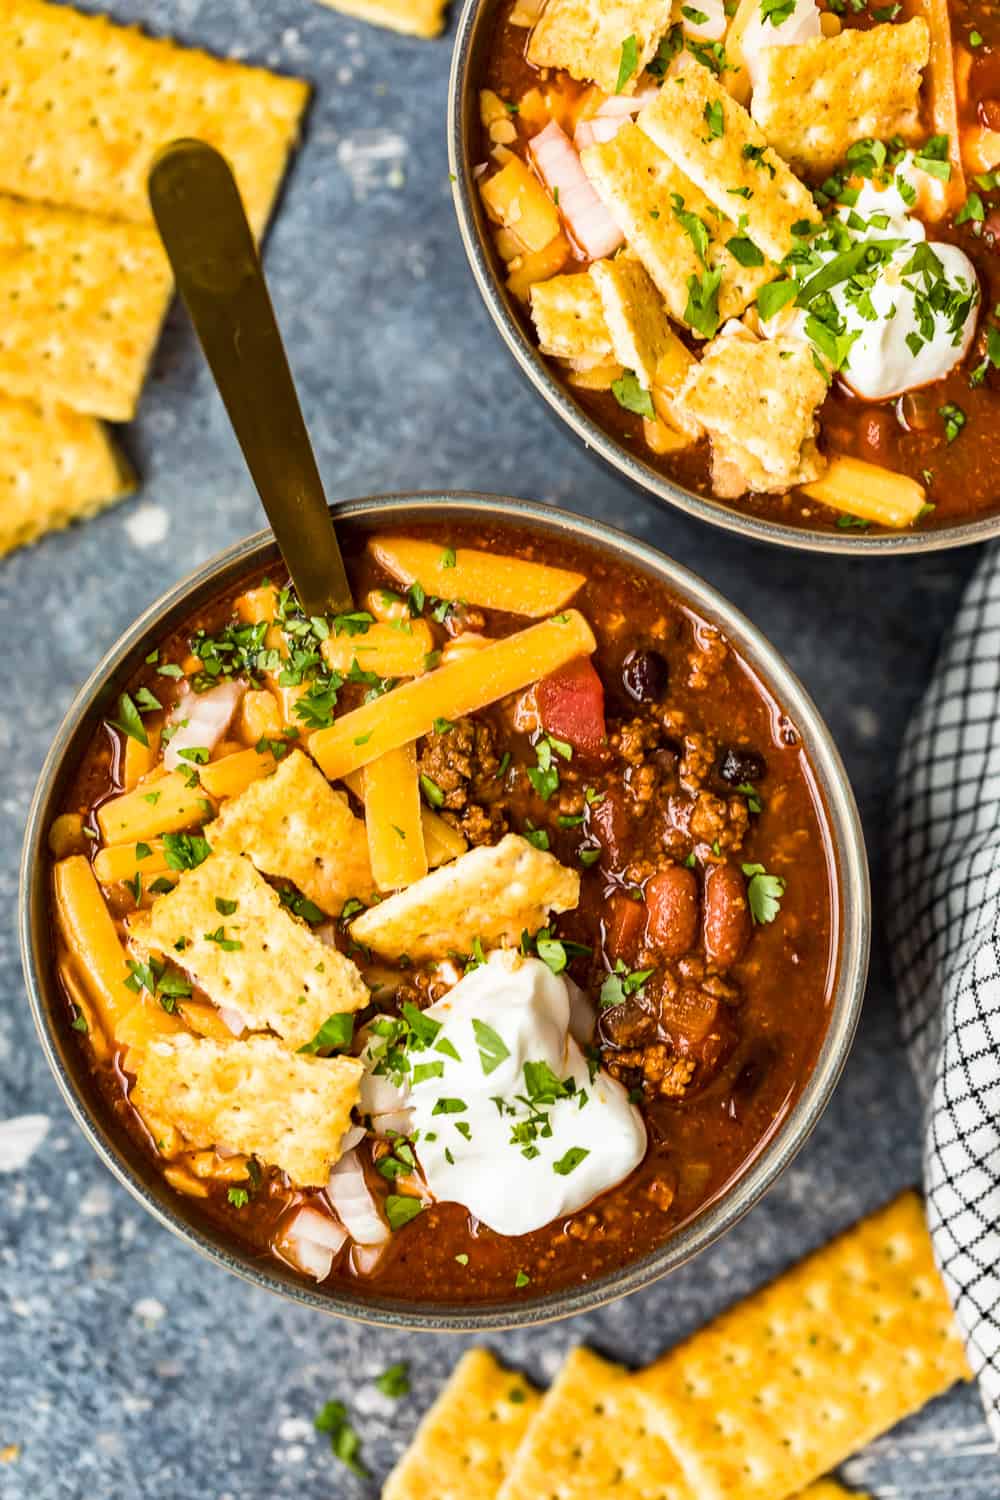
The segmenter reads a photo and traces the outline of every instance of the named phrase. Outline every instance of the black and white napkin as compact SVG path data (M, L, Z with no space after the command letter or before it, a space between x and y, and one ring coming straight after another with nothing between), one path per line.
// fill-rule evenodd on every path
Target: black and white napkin
M1000 1443L1000 551L991 547L974 575L925 697L908 730L901 759L891 831L891 880L888 925L898 983L904 1040L927 1106L924 1168L927 1209L936 1255L964 1335L994 1436Z

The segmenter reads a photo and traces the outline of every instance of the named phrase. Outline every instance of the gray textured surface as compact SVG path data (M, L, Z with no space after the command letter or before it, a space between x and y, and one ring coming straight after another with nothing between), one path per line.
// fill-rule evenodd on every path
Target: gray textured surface
M313 1412L332 1396L349 1400L364 1435L366 1461L383 1476L459 1351L455 1340L393 1336L312 1316L233 1281L158 1230L105 1173L71 1126L34 1043L13 940L16 868L25 807L48 740L75 687L134 614L192 565L261 524L258 507L192 341L175 312L128 445L145 479L141 497L100 519L0 564L0 610L10 692L0 726L0 1120L32 1112L50 1117L50 1130L25 1173L0 1176L0 1445L20 1444L19 1462L0 1469L3 1500L189 1500L352 1499L372 1492L340 1470L310 1428ZM881 902L883 817L899 736L974 559L970 553L869 566L754 549L659 510L619 484L549 421L498 344L467 273L452 216L442 136L449 45L406 42L348 21L306 0L114 0L117 16L312 77L318 93L266 258L330 495L455 486L540 497L629 528L701 572L762 623L811 688L838 737L864 811ZM813 1140L766 1202L716 1249L663 1284L588 1319L492 1341L500 1352L544 1380L571 1343L584 1339L629 1359L650 1356L919 1175L916 1096L898 1042L885 958L878 948L863 1028L840 1090ZM881 1497L997 1500L1000 1474L973 1391L956 1392L850 1463L845 1475ZM393 1404L364 1383L400 1357L412 1363L413 1396Z

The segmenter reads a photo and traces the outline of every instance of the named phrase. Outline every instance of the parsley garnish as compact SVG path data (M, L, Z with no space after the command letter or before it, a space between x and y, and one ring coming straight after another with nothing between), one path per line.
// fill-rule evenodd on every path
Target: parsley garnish
M704 271L700 277L692 273L687 280L688 300L683 319L705 338L712 338L717 330L719 323L718 295L722 277L722 270Z
M385 1201L385 1208L390 1228L395 1232L402 1228L422 1212L423 1204L419 1199L413 1197L390 1194Z
M472 1027L480 1058L483 1074L488 1076L504 1061L511 1055L509 1049L496 1031L488 1025L477 1018L473 1018Z
M408 1366L406 1362L399 1361L388 1368L374 1381L376 1388L383 1394L392 1399L398 1399L408 1394L411 1388L408 1376Z
M615 93L620 95L627 84L637 71L638 65L638 43L634 33L625 39L621 48L620 63Z
M779 915L781 900L785 892L787 883L784 877L767 873L764 866L759 864L744 863L741 868L748 881L747 893L752 919L755 925L768 925Z
M298 1052L304 1054L316 1054L322 1051L333 1051L342 1050L351 1044L354 1032L354 1015L350 1013L335 1013L327 1018L311 1041L298 1048Z
M110 724L141 745L148 748L149 742L138 707L129 694L123 692L119 697L117 707L117 718L109 720Z
M574 1147L567 1150L559 1160L553 1163L553 1171L559 1175L568 1176L590 1153L588 1149L578 1147Z
M640 993L648 979L655 973L655 969L651 968L629 972L626 966L620 958L616 962L614 971L608 975L602 984L599 997L601 1009L610 1008L622 1003L627 997Z
M634 372L626 371L624 375L612 383L612 392L618 403L623 409L654 421L656 415L650 392L642 386Z
M944 419L946 440L950 444L955 441L967 423L967 417L964 411L953 402L949 402L939 407L939 415Z
M369 1479L369 1472L359 1460L360 1441L349 1421L344 1404L338 1401L330 1401L323 1406L314 1420L315 1431L329 1435L332 1453L352 1472L360 1478Z
M163 837L164 856L169 868L178 871L194 869L204 861L211 854L211 847L201 834L165 833Z

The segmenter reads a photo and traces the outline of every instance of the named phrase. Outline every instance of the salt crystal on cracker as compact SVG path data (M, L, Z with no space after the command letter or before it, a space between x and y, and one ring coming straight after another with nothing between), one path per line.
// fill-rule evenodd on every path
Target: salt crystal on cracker
M623 70L623 50L630 39L635 43L634 67L619 91L627 96L634 92L640 75L654 56L660 39L669 27L671 18L669 1L659 0L549 0L535 27L528 46L528 60L536 66L564 69L578 80L595 82L607 94L617 94L619 78Z
M797 170L824 176L841 161L850 145L865 138L884 140L896 135L912 139L919 131L921 74L929 59L929 29L922 16L903 23L879 25L867 31L846 29L835 37L815 39L793 47L770 47L763 50L751 103L752 114L771 146Z
M880 1434L970 1373L944 1287L937 1269L921 1202L915 1193L906 1193L692 1336L636 1378L650 1402L650 1417L673 1451L697 1500L769 1500L798 1492Z
M740 232L731 216L743 207L740 199L731 199L724 215L718 212L694 182L631 121L610 141L584 150L581 160L598 193L625 233L630 250L638 257L658 289L672 318L684 324L690 276L700 277L706 268L675 209L694 214L702 220L708 237L708 268L723 271L717 295L720 320L739 316L754 299L761 286L776 276L774 266L765 261L764 267L743 267L726 248L726 241Z
M0 556L14 548L35 541L44 534L89 517L134 491L136 480L102 423L64 407L44 408L37 403L0 395Z
M745 216L747 236L769 257L779 262L793 246L792 226L801 222L817 223L821 217L810 192L769 144L752 118L709 70L686 53L676 58L656 99L640 112L636 124L701 190L721 214ZM721 135L706 130L706 113L710 108L723 123Z
M0 190L141 223L151 220L145 181L156 151L179 137L197 137L218 148L232 165L254 232L262 233L281 182L309 93L308 84L179 46L45 0L5 0L0 10L0 96L4 129L0 133Z
M0 334L0 391L34 401L63 404L84 414L125 422L133 415L170 298L173 279L158 236L154 229L0 195L0 304L4 309Z
M193 870L184 871L173 891L158 898L149 910L134 918L129 933L137 950L167 958L185 969L216 1006L243 1015L250 1029L271 1028L294 1050L311 1041L331 1014L358 1011L369 1002L369 994L355 965L335 948L325 945L282 907L278 896L245 857L226 853L214 853Z
M219 1146L257 1158L284 1171L299 1186L324 1186L341 1152L341 1142L351 1123L351 1110L359 1101L363 1065L358 1059L343 1057L325 1058L291 1055L279 1042L261 1037L222 1043L185 1035L150 1042L136 1058L136 1081L129 1100L145 1119L170 1122L189 1145L200 1149Z
M294 750L281 761L275 773L253 783L236 797L224 803L217 819L204 832L215 852L246 855L261 873L288 879L325 913L338 916L349 896L367 900L374 891L365 823L354 815L344 794L333 789L311 759L300 750Z
M550 853L539 850L519 835L508 834L496 846L475 848L359 916L350 927L355 940L390 958L405 954L415 962L470 951L478 938L485 950L503 944L516 944L525 930L534 935L546 923L550 911L563 912L575 907L579 901L580 875L560 864Z
M617 1493L635 1500L695 1500L675 1456L651 1420L648 1405L631 1374L583 1347L571 1352L542 1403L513 1462L511 1471L496 1500L537 1500L541 1497L558 1496L560 1500L608 1500Z
M559 276L534 284L530 290L532 314L542 353L550 356L598 361L607 358L612 352L611 336L604 318L600 296L595 284L586 272Z
M506 1370L484 1349L472 1349L463 1356L438 1398L423 1419L412 1442L389 1477L382 1492L382 1500L487 1500L495 1499L542 1398L523 1378Z

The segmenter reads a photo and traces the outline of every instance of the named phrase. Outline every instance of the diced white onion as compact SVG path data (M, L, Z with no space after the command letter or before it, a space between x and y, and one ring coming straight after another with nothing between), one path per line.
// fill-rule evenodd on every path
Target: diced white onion
M350 1252L350 1265L358 1276L370 1276L374 1273L384 1256L388 1247L388 1242L377 1245L354 1245Z
M609 256L624 242L624 236L598 195L586 174L573 144L557 123L553 121L531 140L530 150L541 175L552 194L558 193L558 207L563 220L580 246L589 257L596 260Z
M305 1206L300 1209L285 1231L281 1246L288 1258L301 1270L319 1282L323 1281L330 1275L335 1257L347 1242L348 1234L343 1227L313 1207Z
M331 1170L325 1196L351 1238L361 1245L379 1245L390 1239L390 1229L379 1211L376 1201L367 1184L362 1163L355 1149L343 1156Z
M593 1040L595 1009L588 996L568 975L564 974L563 979L569 993L569 1033L580 1046L585 1048Z
M353 1149L364 1139L366 1132L363 1126L351 1126L346 1132L341 1142L341 1154L344 1154Z
M404 1107L405 1094L387 1077L367 1070L361 1079L359 1110L361 1114L375 1117L399 1110Z
M184 750L204 749L212 752L224 736L244 694L244 684L240 682L224 682L201 694L189 690L179 699L170 716L170 723L180 725L164 748L163 764L168 771L190 764L180 753Z
M246 1018L237 1010L221 1006L218 1010L219 1017L231 1032L236 1036L241 1036L246 1029L247 1025Z

